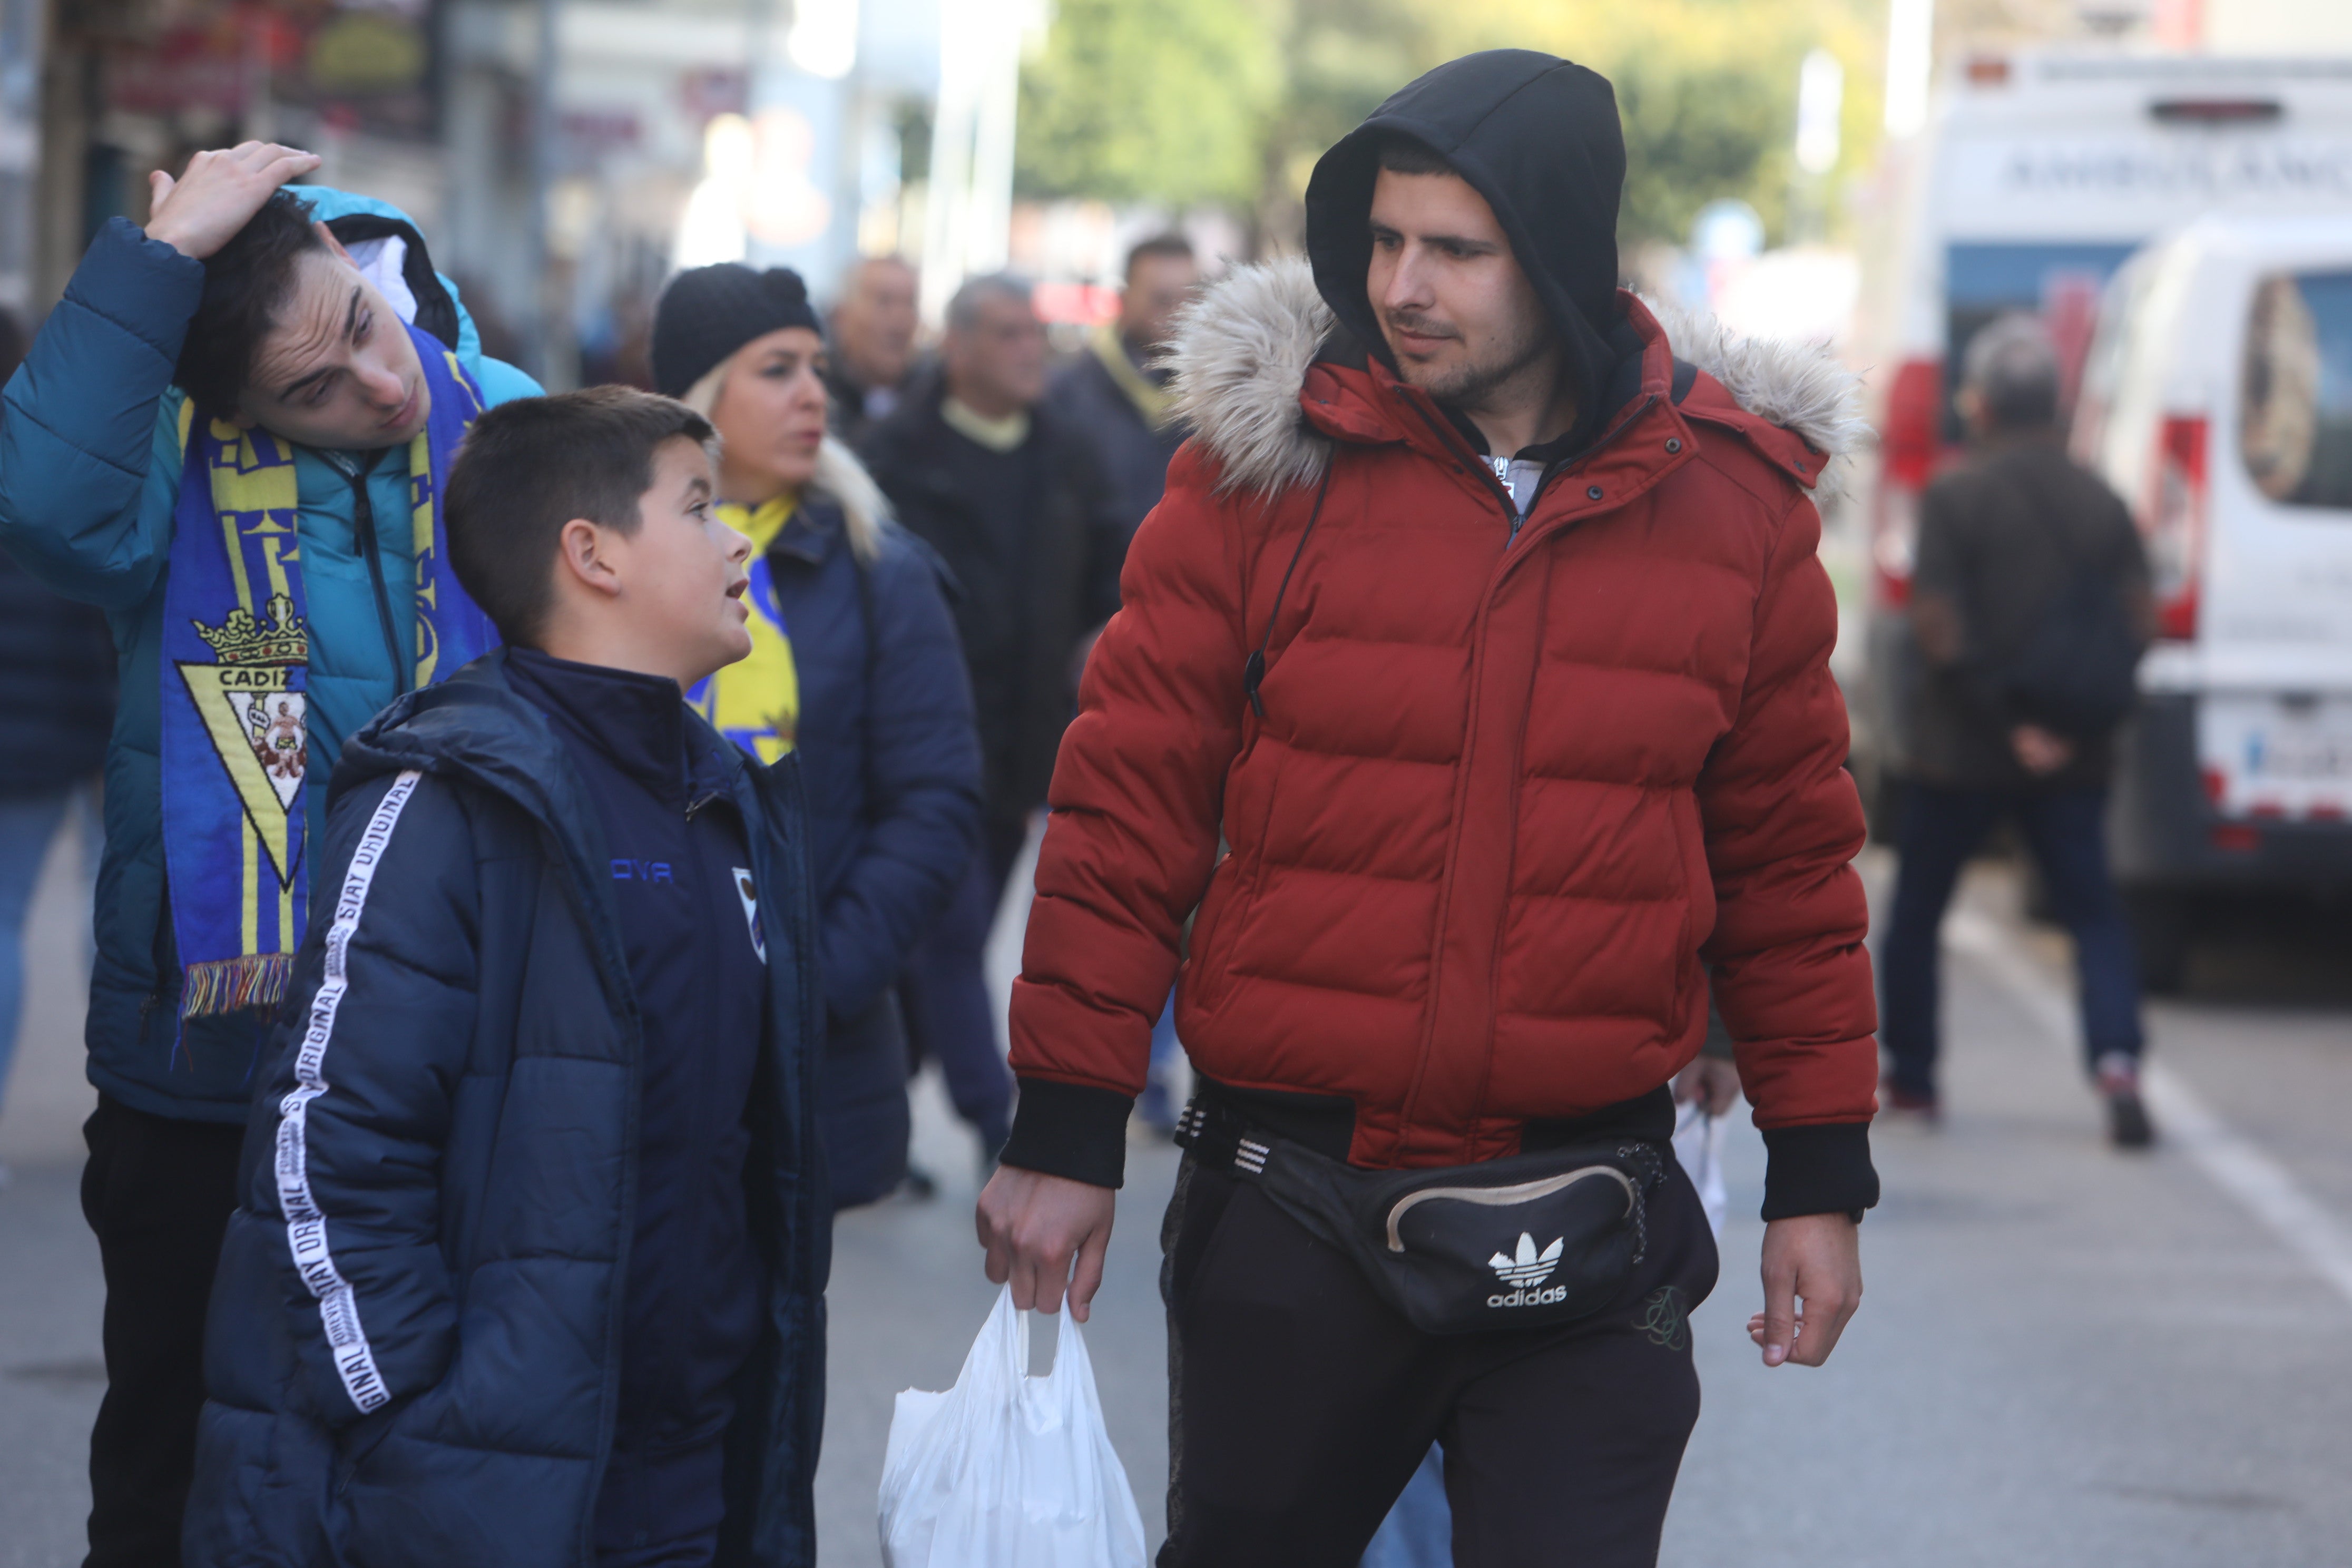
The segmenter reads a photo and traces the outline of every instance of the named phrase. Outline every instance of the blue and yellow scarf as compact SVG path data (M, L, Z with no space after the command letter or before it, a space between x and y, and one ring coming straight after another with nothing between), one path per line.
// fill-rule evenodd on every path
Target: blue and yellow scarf
M720 733L762 763L773 763L795 747L800 693L790 634L778 601L767 554L770 546L796 511L793 499L778 496L756 509L721 502L718 513L729 525L751 538L754 546L746 596L753 649L746 658L696 684L687 699Z
M177 500L163 616L162 692L163 828L173 931L184 972L183 1018L276 1005L284 995L306 921L306 791L310 785L305 711L309 638L299 545L299 496L293 447L268 432L218 420L198 421L190 404L180 416L185 466ZM409 326L431 395L428 423L407 450L415 578L415 686L454 670L496 644L495 632L450 573L436 500L462 437L483 405L479 392L453 354L429 334Z

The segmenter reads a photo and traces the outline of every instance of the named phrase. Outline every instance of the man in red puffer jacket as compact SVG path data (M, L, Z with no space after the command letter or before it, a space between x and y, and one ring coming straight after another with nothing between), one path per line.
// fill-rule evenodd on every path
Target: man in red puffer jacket
M1667 1136L1671 1079L1699 1051L1713 988L1768 1147L1763 1311L1751 1326L1768 1364L1822 1363L1860 1296L1856 1224L1878 1191L1866 1144L1877 1068L1864 893L1849 862L1864 838L1841 697L1826 668L1836 620L1809 489L1853 436L1851 380L1822 356L1727 342L1713 325L1667 330L1614 279L1622 144L1608 82L1551 56L1504 50L1455 60L1405 89L1322 158L1307 195L1310 263L1241 270L1194 310L1176 346L1180 404L1195 430L1127 558L1122 608L1097 647L1060 755L1012 1025L1020 1110L977 1217L990 1272L1024 1305L1085 1310L1099 1280L1129 1108L1188 916L1199 906L1176 1003L1207 1106L1362 1170L1470 1167L1528 1151ZM1564 1327L1424 1333L1375 1295L1351 1258L1196 1150L1163 1229L1171 1342L1171 1564L1351 1563L1433 1438L1444 1446L1459 1563L1650 1562L1697 1398L1684 1317L1715 1283L1716 1254L1695 1194L1677 1173L1652 1202L1643 1257L1619 1300Z

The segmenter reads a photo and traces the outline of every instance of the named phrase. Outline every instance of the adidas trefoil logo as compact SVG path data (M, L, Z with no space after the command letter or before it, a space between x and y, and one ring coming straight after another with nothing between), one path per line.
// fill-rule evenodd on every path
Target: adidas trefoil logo
M1506 1284L1523 1289L1540 1286L1557 1268L1562 1254L1564 1238L1557 1238L1538 1254L1530 1234L1522 1233L1518 1240L1515 1258L1496 1251L1490 1258L1490 1265Z

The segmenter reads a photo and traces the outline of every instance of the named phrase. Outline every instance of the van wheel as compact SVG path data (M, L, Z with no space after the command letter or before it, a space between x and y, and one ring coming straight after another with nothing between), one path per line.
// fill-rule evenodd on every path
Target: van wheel
M2148 995L2175 996L2184 990L2196 933L2195 908L2191 894L2179 889L2157 888L2122 889L2126 916L2132 931L2142 987Z

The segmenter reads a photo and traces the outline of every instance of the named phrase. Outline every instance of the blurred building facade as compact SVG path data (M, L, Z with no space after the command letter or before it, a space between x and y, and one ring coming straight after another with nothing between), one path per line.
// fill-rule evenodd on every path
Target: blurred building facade
M821 298L859 253L900 252L913 258L1003 264L1009 223L1012 76L1032 0L0 0L0 302L37 318L61 290L89 238L111 215L144 221L150 170L179 168L193 151L256 137L304 145L325 158L318 179L392 200L419 220L494 345L562 384L582 375L639 380L650 299L674 264L730 258L802 268ZM942 73L957 42L940 25L970 10L1012 32L992 76L986 59ZM934 128L956 130L963 136L956 201L926 203ZM942 205L958 217L953 235L939 235Z

